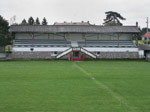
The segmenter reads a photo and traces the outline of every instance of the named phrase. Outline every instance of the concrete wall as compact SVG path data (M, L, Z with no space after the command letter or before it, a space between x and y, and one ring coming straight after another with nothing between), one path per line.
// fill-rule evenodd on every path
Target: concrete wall
M101 59L139 59L139 55L138 52L100 52L99 56L96 58Z
M52 52L13 52L10 56L11 58L16 59L55 59L56 55L52 55ZM139 55L138 52L100 52L97 56L98 59L139 59ZM60 59L69 59L69 54L65 56Z
M6 53L0 53L0 58L6 58Z
M14 52L10 55L12 59L54 59L55 57L50 55L50 53L48 52Z
M57 57L55 56L59 54L53 54L53 52L14 52L8 56L10 57L8 58L15 59L36 59L34 60L39 59L57 59L54 57ZM60 59L69 59L69 54L65 56Z

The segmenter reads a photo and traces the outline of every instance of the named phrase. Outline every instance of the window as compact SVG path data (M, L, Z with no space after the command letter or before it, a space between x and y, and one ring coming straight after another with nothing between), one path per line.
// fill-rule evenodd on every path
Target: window
M35 49L33 48L29 49L32 51Z
M100 55L100 52L97 52L97 55Z
M55 55L59 53L57 52L56 50L54 53Z

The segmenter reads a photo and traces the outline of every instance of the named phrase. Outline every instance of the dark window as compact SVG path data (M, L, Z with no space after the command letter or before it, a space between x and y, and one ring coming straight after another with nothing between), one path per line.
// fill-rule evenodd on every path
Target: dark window
M73 57L79 57L79 52L77 51L75 52L73 52Z
M101 52L97 52L98 56L100 53Z
M33 48L29 49L32 51L35 49Z
M54 54L57 54L59 52L55 51Z

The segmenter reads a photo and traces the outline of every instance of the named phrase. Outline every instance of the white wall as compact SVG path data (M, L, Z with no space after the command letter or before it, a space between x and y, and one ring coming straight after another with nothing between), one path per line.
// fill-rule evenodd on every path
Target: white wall
M40 52L44 51L42 52L46 51L44 52L49 51L54 51L61 52L66 50L70 48L68 47L34 47L34 51L38 52L42 51ZM31 50L30 51L31 47L13 47L12 51L13 49L13 52L30 52Z
M95 47L96 48L91 47L93 48L87 47L85 47L83 48L91 52L138 52L138 48L97 48ZM68 47L34 47L34 51L58 51L59 52L60 51L61 52L66 50L70 48ZM32 51L30 49L32 48L29 47L13 47L13 52L27 52Z
M139 58L144 58L144 50L139 50Z

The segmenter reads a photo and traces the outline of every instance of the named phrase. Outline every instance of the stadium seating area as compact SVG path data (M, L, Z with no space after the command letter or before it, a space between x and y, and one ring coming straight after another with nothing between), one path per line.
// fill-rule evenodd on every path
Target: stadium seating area
M14 42L14 47L34 47L32 46L37 47L71 47L71 41L70 41L55 39L51 40L53 39L33 39L35 40L29 39L15 39ZM132 40L119 40L121 41L113 40L86 40L86 42L84 41L78 41L77 43L79 47L135 47L135 45L134 45Z
M132 40L119 40L121 41L115 40L87 40L85 41L87 42L83 41L78 42L78 45L82 47L135 47L135 45L134 45Z
M56 40L52 39L54 40L50 39L33 39L35 40L29 39L15 39L14 42L13 46L18 47L32 47L30 46L34 47L32 46L37 47L68 47L69 46L70 47L71 46L71 42L64 40L57 40L59 39Z

